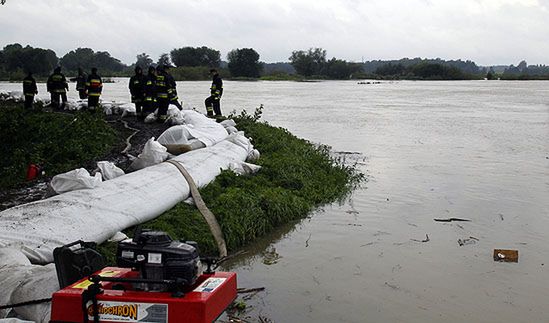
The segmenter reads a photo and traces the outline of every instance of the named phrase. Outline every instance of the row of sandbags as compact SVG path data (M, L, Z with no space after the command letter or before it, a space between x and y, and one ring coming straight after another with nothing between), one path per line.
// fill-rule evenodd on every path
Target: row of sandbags
M98 172L93 177L85 170L77 170L56 176L51 183L62 194L43 200L19 206L0 212L0 285L2 289L0 304L11 304L49 297L58 287L53 260L53 249L77 240L103 242L126 228L153 219L189 196L189 187L177 168L168 163L162 163L167 159L173 159L185 167L200 188L214 179L222 169L231 169L241 173L258 171L259 167L245 162L258 158L259 153L244 134L236 130L234 121L230 120L220 124L193 111L183 111L179 115L184 124L169 129L159 137L165 145L186 143L196 148L178 156L169 153L167 148L153 138L147 142L143 151L136 159L142 162L142 167L136 167L137 171L127 174L109 162L98 162ZM47 322L49 318L49 304L20 307L14 312L18 317L38 322ZM15 323L13 317L8 323Z

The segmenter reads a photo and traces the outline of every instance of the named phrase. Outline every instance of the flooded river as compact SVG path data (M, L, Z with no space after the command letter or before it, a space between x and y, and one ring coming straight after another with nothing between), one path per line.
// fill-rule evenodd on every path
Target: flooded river
M332 146L337 155L356 165L367 177L367 182L346 201L324 206L302 221L288 225L246 249L246 253L225 266L238 273L239 288L266 288L246 301L248 308L243 317L255 323L265 317L278 322L549 322L549 115L549 82L466 81L462 82L384 82L380 84L358 84L352 81L303 83L289 82L227 82L222 101L223 113L244 108L250 111L261 104L265 106L263 119L276 126L284 127L300 137ZM208 94L209 82L179 82L178 89L186 104L203 109L203 100ZM127 80L122 78L118 83L106 84L104 97L109 100L128 101ZM496 263L492 257L494 248L519 250L519 263ZM470 222L435 222L435 218L464 218ZM21 85L1 83L0 90L19 89ZM71 83L71 97L77 95Z

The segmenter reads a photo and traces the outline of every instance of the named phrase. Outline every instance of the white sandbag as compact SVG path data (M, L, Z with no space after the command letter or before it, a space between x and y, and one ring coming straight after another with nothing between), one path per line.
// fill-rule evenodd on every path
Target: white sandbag
M171 125L181 125L186 123L184 117L182 113L179 109L174 106L170 105L167 114L167 122Z
M158 164L166 160L168 157L167 149L159 143L153 137L148 140L144 146L142 153L134 160L130 166L130 169L137 170L145 168L154 165Z
M164 145L187 144L192 137L189 131L187 126L183 125L179 125L177 126L173 126L169 128L160 135L157 140L160 144Z
M18 102L24 100L24 96L22 91L9 91L7 92L8 96L7 95L8 99L12 99Z
M69 98L65 104L65 108L63 109L70 111L77 111L88 107L88 105L87 100L77 100Z
M144 120L145 123L153 123L157 121L157 117L156 113L151 113L147 115Z
M258 172L261 168L261 166L249 163L243 162L236 162L234 163L230 163L229 168L231 170L238 175L250 175Z
M19 250L15 248L0 248L0 284L1 288L0 297L0 305L12 304L11 296L15 290L21 283L22 279L21 275L15 275L14 268L23 268L31 265L29 259ZM6 317L11 309L6 309L4 310L0 310L0 318Z
M42 106L46 106L50 104L51 100L52 99L46 98L40 98L35 96L35 102L39 104L42 104Z
M250 139L246 138L243 131L239 131L239 132L232 134L227 137L227 140L232 142L240 146L245 147L248 152L250 152L253 150L253 146L251 143Z
M128 236L122 232L120 231L118 232L116 232L112 237L108 239L108 242L119 242L128 239Z
M117 106L118 112L122 117L131 116L135 116L136 114L136 109L134 104L130 103L125 103Z
M222 125L207 117L202 114L192 110L184 110L180 111L174 108L175 112L174 113L179 115L185 123L181 125L172 126L159 136L158 142L165 146L170 145L188 145L192 139L198 140L204 144L204 146L210 146L225 139L228 134L224 129Z
M221 122L219 123L226 128L230 127L234 127L236 126L236 122L232 119L227 119Z
M112 109L112 105L102 105L103 111L104 114L108 116L113 114Z
M50 298L53 292L57 291L59 287L54 263L46 266L32 265L25 255L19 250L11 248L0 248L0 284L1 288L0 297L0 305L23 303L34 300ZM12 309L17 316L33 322L44 323L49 322L50 316L50 302L24 306ZM7 309L4 312L0 311L0 318L5 317L8 313ZM7 319L3 322L9 322Z
M228 135L224 127L215 121L209 118L202 114L192 110L182 110L181 113L182 114L186 124L189 132L192 137L197 139L204 143L206 147L211 146L225 139Z
M117 232L155 218L189 196L189 186L177 168L169 163L161 163L102 183L94 189L73 191L42 200L14 207L0 212L0 247L7 247L13 245L21 245L22 252L34 263L43 264L53 262L53 249L78 240L101 243L110 238ZM182 164L193 178L198 187L203 187L212 181L224 169L228 169L230 163L245 160L249 153L251 143L245 138L232 138L232 141L225 140L213 146L188 152L172 159Z
M190 140L189 141L189 145L190 143L191 150L202 149L200 148L205 148L205 144L200 141L196 139L192 139Z
M96 163L101 173L104 180L110 180L123 175L125 174L125 172L113 163L109 161L100 161Z
M172 117L181 116L181 110L179 110L176 106L172 105L169 105L167 112L167 116L170 117Z
M239 130L235 127L233 126L229 126L225 128L227 132L229 135L235 133L239 132L237 131Z
M248 155L246 159L247 162L252 162L257 161L260 157L260 152L256 149L252 149Z
M170 116L167 121L170 125L180 125L185 124L185 121L182 115L181 114L177 116Z
M97 173L92 177L88 171L83 168L79 168L65 173L54 176L51 181L50 185L56 193L62 193L71 191L75 190L86 189L90 189L95 187L102 183L102 177L101 173Z
M23 277L20 285L14 291L11 298L13 303L20 303L33 300L50 298L53 293L60 289L54 264L49 264L45 266L35 265L30 266ZM14 309L18 317L34 321L38 323L45 323L49 322L51 314L51 301L43 303L19 307ZM20 271L22 267L18 267L13 269Z

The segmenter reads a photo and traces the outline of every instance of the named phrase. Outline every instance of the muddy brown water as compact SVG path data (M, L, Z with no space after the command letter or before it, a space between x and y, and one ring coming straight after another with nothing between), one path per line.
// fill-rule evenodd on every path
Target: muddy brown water
M336 155L343 156L367 175L368 181L346 201L324 206L301 221L287 225L249 247L243 255L225 264L225 269L238 272L239 287L266 289L246 299L247 309L240 317L248 321L303 322L548 322L549 291L549 82L462 81L458 82L383 82L379 84L358 84L354 81L305 83L287 82L227 82L222 101L224 114L232 109L253 111L260 103L265 105L263 119L274 125L284 127L300 137L332 146ZM203 109L203 100L208 94L209 82L178 82L178 90L186 105ZM105 84L105 97L110 100L128 100L127 79L118 79L119 83ZM492 253L495 248L519 250L519 263L493 262ZM435 222L434 218L465 218L470 222ZM0 83L0 90L20 86ZM219 321L229 321L225 315ZM460 246L458 240L468 242Z

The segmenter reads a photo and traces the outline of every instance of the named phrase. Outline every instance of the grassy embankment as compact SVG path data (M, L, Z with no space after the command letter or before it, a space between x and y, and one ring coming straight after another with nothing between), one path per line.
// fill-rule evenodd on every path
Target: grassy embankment
M234 251L282 224L302 218L321 205L332 202L344 197L363 177L354 168L332 158L327 146L318 146L294 136L285 129L273 127L258 120L262 110L257 110L253 116L245 113L235 117L238 129L246 132L262 155L256 163L263 167L257 174L250 176L238 176L226 170L213 182L201 190L202 197L210 209L216 216L223 230L229 250ZM50 175L74 169L106 154L116 142L116 132L103 119L101 114L79 113L74 114L35 112L26 112L20 103L0 102L1 170L0 188L12 187L24 181L26 167L30 162L43 164ZM143 224L144 228L164 230L176 239L197 240L203 255L216 253L216 246L206 223L195 207L182 202L153 221ZM112 264L114 259L115 244L108 243L99 247ZM132 235L133 227L125 232Z
M79 113L74 114L58 113L47 113L38 108L34 111L28 112L23 108L23 104L10 101L0 101L0 189L13 187L24 182L27 166L31 163L43 165L47 175L52 175L68 171L78 167L108 152L116 140L116 133L103 119L100 113Z
M321 205L335 201L346 196L363 177L354 167L344 165L330 156L329 147L315 145L305 140L297 138L285 129L271 126L258 120L261 111L257 110L254 116L243 113L235 119L238 129L245 131L246 135L252 137L254 146L261 152L261 157L256 163L263 167L257 174L250 176L238 176L229 171L224 171L211 184L200 190L202 197L219 222L225 237L229 251L234 251L282 224L305 217L313 210ZM203 255L216 253L216 246L205 221L195 207L181 203L156 219L144 224L143 228L162 230L168 232L173 238L197 241ZM99 248L113 263L115 245L107 243ZM131 235L133 229L128 229L126 233Z

